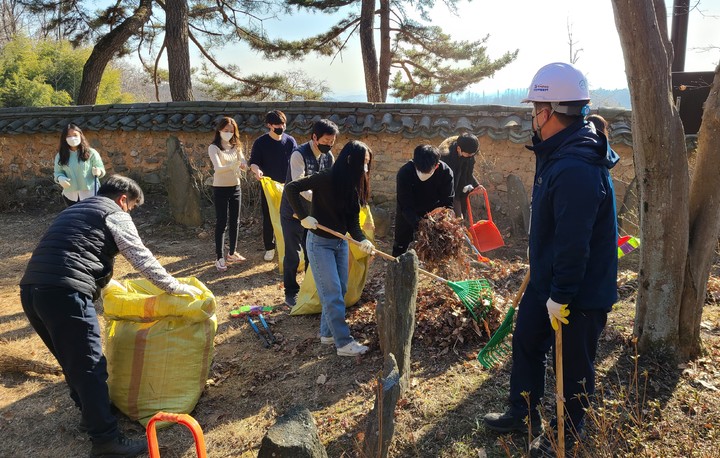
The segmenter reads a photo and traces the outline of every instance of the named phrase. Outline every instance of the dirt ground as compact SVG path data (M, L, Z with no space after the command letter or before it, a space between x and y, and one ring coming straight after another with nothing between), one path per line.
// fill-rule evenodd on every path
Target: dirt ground
M266 350L244 320L230 318L229 311L243 304L279 305L283 300L282 281L275 263L264 262L258 218L243 214L238 251L249 259L219 274L213 266L212 211L208 206L206 223L201 229L179 227L168 219L164 198L148 195L146 204L133 215L144 242L174 276L196 276L216 294L218 329L215 339L215 355L206 388L192 415L202 425L209 457L256 457L262 437L278 416L297 404L308 407L315 418L322 441L331 457L361 457L357 449L374 397L375 379L383 364L373 320L374 305L383 299L384 261L375 259L361 303L347 310L353 333L370 346L370 353L360 358L339 358L332 347L318 343L319 315L290 317L285 310L269 314L271 326L280 343ZM411 388L395 409L397 422L391 457L451 457L522 456L527 445L524 437L506 436L501 438L483 429L482 414L503 409L509 382L509 363L484 371L475 358L487 338L469 330L464 312L455 302L452 314L441 317L444 322L418 326L413 346ZM57 207L48 210L34 208L0 214L0 231L4 234L0 251L0 353L6 356L0 379L0 457L86 457L90 446L88 438L78 431L79 413L74 407L55 362L27 322L20 306L18 283L34 246L57 212ZM634 379L641 378L640 388L652 404L643 405L643 417L650 429L639 428L640 445L623 441L628 452L597 444L604 439L602 426L598 426L598 438L583 456L720 456L720 404L715 401L720 384L720 311L717 302L708 304L702 328L707 355L681 370L650 361L633 377L632 324L635 276L630 269L619 276L623 301L616 307L602 340L598 361L600 383L608 388L608 399L619 400L618 387L632 387ZM491 277L498 307L504 311L519 286L525 268L517 254L525 251L523 245L502 249L493 267L470 271L468 278ZM192 435L179 425L158 432L162 457L196 457ZM139 278L121 255L116 262L116 279ZM121 427L134 437L144 433L142 426L120 415ZM438 285L422 278L419 297L437 295ZM380 248L389 252L391 239L377 240ZM16 358L14 368L7 363L8 355Z

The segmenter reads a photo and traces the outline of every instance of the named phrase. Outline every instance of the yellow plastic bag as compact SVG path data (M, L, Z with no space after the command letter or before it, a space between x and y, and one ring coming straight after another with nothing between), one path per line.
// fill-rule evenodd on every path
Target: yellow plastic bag
M275 181L268 177L261 178L261 185L268 204L269 213L272 224L275 241L279 272L283 274L284 242L280 219L280 209L282 194L284 188L284 184Z
M349 243L349 266L347 292L344 299L347 307L358 302L366 282L369 266L370 256L361 251L355 244ZM290 315L316 314L321 312L321 306L311 268L308 268L298 294L296 305L291 310ZM366 237L374 244L374 224L369 206L364 206L360 212L360 225Z
M146 280L131 280L124 283L125 288L111 285L102 290L106 322L105 352L108 363L108 385L112 402L128 417L145 425L156 412L161 411L176 413L191 413L204 389L214 351L213 343L217 325L215 296L195 277L178 280L200 288L204 293L198 297L169 295Z

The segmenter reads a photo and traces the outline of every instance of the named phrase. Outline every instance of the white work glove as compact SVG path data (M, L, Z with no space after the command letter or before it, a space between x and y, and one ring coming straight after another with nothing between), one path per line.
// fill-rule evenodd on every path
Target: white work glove
M102 172L102 170L98 167L92 167L92 174L96 177L97 177L101 176Z
M361 242L360 241L359 247L361 251L367 254L372 255L374 251L375 247L370 241L366 239Z
M556 302L549 298L546 304L547 309L552 328L557 331L559 327L558 321L564 324L570 323L566 317L569 316L570 312L567 308L567 304L560 304Z
M317 229L317 225L318 223L317 219L311 216L308 216L301 220L301 226L307 229L313 229L311 230Z
M474 188L474 186L470 184L467 185L462 189L463 193L467 193L471 192Z
M173 293L173 295L188 295L193 297L202 295L202 290L194 286L185 284L180 284Z
M62 187L62 188L66 189L70 187L71 185L70 179L64 176L59 176L57 181Z

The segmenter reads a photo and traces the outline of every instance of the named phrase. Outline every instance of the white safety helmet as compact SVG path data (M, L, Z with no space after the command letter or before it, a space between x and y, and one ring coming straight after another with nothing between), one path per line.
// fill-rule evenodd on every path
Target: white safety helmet
M571 115L585 115L589 109L587 105L590 99L587 80L580 70L570 64L557 62L543 66L535 75L528 90L527 96L521 103L537 102L551 103L554 111Z

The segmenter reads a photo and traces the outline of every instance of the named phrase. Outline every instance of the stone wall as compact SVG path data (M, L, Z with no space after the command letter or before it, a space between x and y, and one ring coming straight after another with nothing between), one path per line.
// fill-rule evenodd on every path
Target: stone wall
M163 166L167 156L166 141L171 134L182 141L191 160L209 181L212 173L212 166L207 155L207 147L214 135L208 132L107 131L89 132L85 133L92 147L99 151L109 173L127 174L140 179L142 186L162 184L164 171ZM509 174L520 176L529 194L535 166L534 156L524 145L505 140L496 141L486 136L480 136L481 152L476 163L476 176L489 192L494 206L502 215L506 191L506 179ZM334 150L336 155L347 141L355 139L367 143L374 152L374 166L372 179L373 203L394 211L395 175L400 166L411 159L413 149L420 143L440 144L445 137L425 138L409 138L387 133L356 136L340 133ZM45 177L52 179L54 157L59 143L59 134L40 133L36 134L23 134L0 137L0 179L10 177L23 179ZM621 162L612 170L620 203L625 191L625 186L634 176L631 147L617 143L614 148L621 157ZM255 135L243 134L243 142L248 156ZM306 142L310 136L305 134L295 135L298 143Z
M488 189L496 218L502 217L506 203L506 179L510 173L519 176L530 194L534 169L534 155L523 146L530 143L531 127L528 107L449 105L385 104L306 101L281 103L221 102L191 102L65 107L0 109L0 180L30 182L34 186L57 186L52 183L53 161L60 140L59 133L70 121L80 126L91 144L101 154L109 173L125 174L137 179L148 190L161 189L164 179L164 164L167 157L166 142L169 136L175 136L182 142L192 162L202 173L206 183L211 183L212 168L207 153L207 145L212 141L214 125L221 116L231 116L238 122L247 155L254 139L267 131L263 124L264 114L271 109L282 109L288 117L288 131L300 143L308 141L314 120L326 117L337 123L341 131L334 150L336 155L347 141L356 139L366 142L374 152L373 187L373 203L394 212L395 175L400 166L410 159L415 146L425 143L438 145L449 136L470 131L479 137L482 149L476 167L476 176ZM612 170L617 185L618 203L622 201L626 186L634 176L631 146L630 111L601 109L593 111L604 115L612 127L611 142L622 161Z

